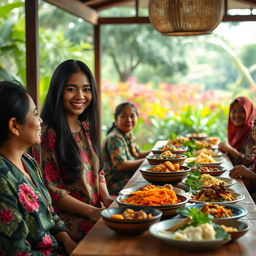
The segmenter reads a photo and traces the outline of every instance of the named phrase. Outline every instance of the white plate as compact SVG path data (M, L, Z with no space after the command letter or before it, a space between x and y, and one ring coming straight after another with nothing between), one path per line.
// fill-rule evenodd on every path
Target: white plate
M149 230L151 234L159 239L168 243L174 247L181 249L190 250L207 250L219 247L229 242L231 240L220 239L212 240L194 241L190 241L178 240L171 238L171 237L168 231L164 232L166 230L174 225L182 219L170 219L168 220L161 221L150 226Z
M197 203L208 203L223 204L233 204L238 202L244 199L245 197L245 196L239 193L235 192L231 192L233 197L236 199L232 201L223 201L219 202L209 201L201 201L193 199L189 199L190 202Z
M137 186L135 187L126 188L120 191L119 194L120 195L128 195L132 192L134 192L141 188L142 187L144 186ZM176 194L180 194L183 195L181 194L187 195L187 193L183 190L179 188L173 187L173 191L174 190Z
M226 183L227 184L223 186L228 187L229 187L237 183L238 182L234 179L227 177L217 177L219 176L215 177L217 179ZM185 183L187 179L188 178L186 178L182 180L182 184L183 182L186 186L186 183ZM210 186L203 185L200 187L205 188L209 188Z

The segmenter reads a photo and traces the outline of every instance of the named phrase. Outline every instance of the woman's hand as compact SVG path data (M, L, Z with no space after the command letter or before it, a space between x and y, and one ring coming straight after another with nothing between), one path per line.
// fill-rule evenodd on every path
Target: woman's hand
M63 244L67 253L70 255L77 245L77 243L71 238L67 232L62 231L62 232L57 233L56 236L57 241Z
M92 206L90 206L90 208L88 216L90 219L91 220L96 222L101 216L101 214L100 216L101 211L105 209L105 207L99 208Z
M219 151L220 151L224 153L227 153L225 152L229 153L229 151L230 151L232 147L226 142L220 142L218 146Z
M113 198L109 196L109 197L104 198L102 201L103 205L107 208L111 205L114 200Z
M243 165L238 165L236 166L231 170L229 175L231 176L229 177L236 178L241 178L256 179L256 174L251 171Z

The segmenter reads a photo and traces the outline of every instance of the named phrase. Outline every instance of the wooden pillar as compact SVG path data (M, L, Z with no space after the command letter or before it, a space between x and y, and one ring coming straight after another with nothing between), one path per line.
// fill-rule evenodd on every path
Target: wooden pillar
M94 28L94 68L95 78L97 87L98 105L99 109L100 125L99 123L100 130L98 135L101 141L101 130L102 124L101 103L101 42L100 29L100 25L95 25Z
M26 86L29 93L32 97L35 102L36 106L39 108L39 57L38 50L38 0L25 0L25 4L26 30Z

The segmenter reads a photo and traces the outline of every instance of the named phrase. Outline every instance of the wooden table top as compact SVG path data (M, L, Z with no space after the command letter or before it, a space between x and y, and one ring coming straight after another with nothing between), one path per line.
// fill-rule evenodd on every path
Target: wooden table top
M101 217L92 229L81 241L72 253L72 256L165 256L173 255L186 256L190 255L215 256L226 256L230 255L235 256L254 256L256 248L256 206L250 195L241 180L237 180L237 184L232 186L232 190L245 195L245 199L235 204L244 208L248 211L247 215L240 219L249 225L249 230L243 237L236 241L227 244L214 250L208 251L193 251L177 249L172 247L168 244L154 237L147 231L140 235L127 236L114 232L106 226ZM142 186L148 183L137 170L125 187L129 187ZM226 156L223 166L230 170L232 165ZM114 202L110 207L115 207L118 205ZM147 159L146 161L142 164L147 164Z

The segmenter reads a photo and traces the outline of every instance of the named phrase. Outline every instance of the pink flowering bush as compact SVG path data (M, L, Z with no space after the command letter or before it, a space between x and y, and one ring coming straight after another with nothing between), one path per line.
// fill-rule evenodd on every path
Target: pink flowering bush
M135 104L138 109L140 118L136 127L135 132L139 144L149 148L157 139L167 139L175 135L184 135L189 132L206 132L210 135L226 138L226 129L228 110L229 104L234 96L228 91L218 91L205 89L203 85L199 84L170 84L163 82L156 86L150 83L144 84L138 84L135 78L130 78L127 83L123 83L115 84L107 81L103 81L102 86L102 108L103 130L103 139L105 135L107 128L109 128L114 120L113 114L116 106L120 103L125 101L129 101ZM255 90L255 86L251 86L251 91Z

